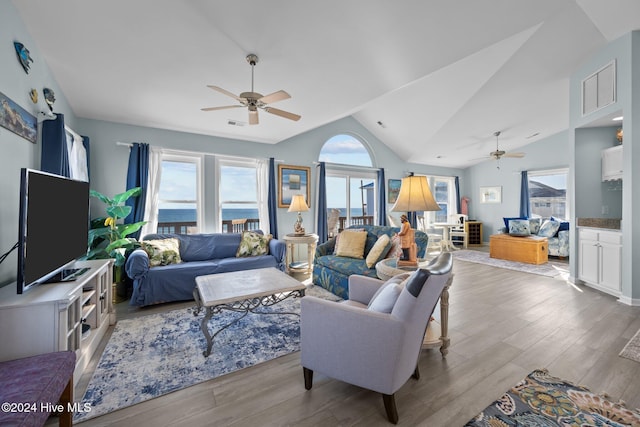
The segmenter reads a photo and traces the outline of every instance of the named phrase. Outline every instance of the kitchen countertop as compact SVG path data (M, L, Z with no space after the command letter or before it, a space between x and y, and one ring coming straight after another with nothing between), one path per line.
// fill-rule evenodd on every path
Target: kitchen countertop
M577 218L577 227L587 227L608 229L617 230L619 231L621 228L621 218Z

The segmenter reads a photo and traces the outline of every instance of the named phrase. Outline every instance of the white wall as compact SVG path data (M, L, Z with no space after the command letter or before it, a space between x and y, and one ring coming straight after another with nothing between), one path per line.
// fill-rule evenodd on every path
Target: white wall
M563 168L569 168L570 155L568 131L564 131L519 148L518 150L525 153L525 158L503 158L498 162L494 160L489 160L469 168L465 171L466 185L466 190L460 192L471 199L469 207L470 218L483 222L483 240L488 243L490 234L496 234L500 227L504 227L503 217L519 216L521 179L520 174L522 170L534 171ZM502 203L497 204L493 203L485 204L480 203L480 189L484 186L502 186Z
M75 118L55 80L37 47L24 26L18 13L10 1L0 1L0 57L2 61L0 68L0 91L30 113L37 116L38 111L47 109L42 92L43 87L48 87L54 90L56 97L54 111L64 113L66 122L73 126ZM40 163L40 125L38 125L38 142L34 144L0 126L0 191L0 255L8 251L18 240L19 189L20 169L24 167L37 168ZM15 281L17 265L17 252L13 251L0 266L0 286ZM19 41L27 47L33 60L28 75L23 69L17 59L13 44L14 41ZM28 95L31 89L37 89L39 94L39 104L33 104Z

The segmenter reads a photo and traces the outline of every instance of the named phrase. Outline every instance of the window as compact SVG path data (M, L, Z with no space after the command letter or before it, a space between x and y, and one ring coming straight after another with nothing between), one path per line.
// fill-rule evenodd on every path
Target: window
M528 172L528 182L530 207L532 215L538 215L542 217L553 217L561 219L568 219L569 215L567 207L567 169L552 170Z
M219 211L218 215L221 220L221 232L238 232L246 230L260 229L259 218L257 184L257 171L255 161L233 160L220 159L219 164L219 184L218 189Z
M455 178L451 177L427 176L434 198L441 209L440 211L432 211L424 213L427 224L430 224L436 222L449 222L449 216L457 213L457 195L455 189Z
M327 202L328 216L332 210L337 208L340 212L338 229L341 230L353 225L375 224L377 207L375 202L376 196L376 183L377 177L375 173L369 172L340 171L327 168L326 176Z
M362 142L352 135L340 134L327 140L320 151L319 160L327 163L326 172L327 218L334 208L340 211L338 227L340 231L352 225L376 224L377 209L376 202L377 172L372 169L372 160L369 152Z
M161 163L161 176L158 200L158 233L180 233L185 234L198 233L201 213L200 202L200 180L201 158L197 156L163 155Z

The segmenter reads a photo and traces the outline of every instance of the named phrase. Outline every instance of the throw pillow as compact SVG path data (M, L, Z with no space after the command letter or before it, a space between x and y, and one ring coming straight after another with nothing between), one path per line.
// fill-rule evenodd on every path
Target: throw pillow
M526 220L529 218L525 217L503 217L503 219L505 226L505 231L508 232L509 230L509 221L512 220Z
M554 236L558 231L560 224L559 222L551 220L546 220L541 226L538 233L538 237L545 237L550 238Z
M367 255L366 259L366 263L369 268L371 268L386 255L389 250L391 246L391 241L390 237L386 234L381 234L378 238L376 242L372 248Z
M236 257L248 257L261 255L265 255L269 253L269 242L272 238L271 234L264 235L260 233L249 231L243 231L240 243L236 252Z
M179 240L175 238L170 238L168 239L140 241L141 247L149 256L149 264L151 267L156 266L174 264L183 262L181 261L179 249Z
M336 255L339 256L361 259L364 259L364 248L366 241L367 235L366 231L345 230L340 233L340 239L336 251Z
M337 249L339 244L340 238L340 234L342 233L340 233L335 237L334 250L334 255L337 255ZM365 230L361 228L357 228L351 229L351 228L345 231L365 231Z
M534 235L537 235L539 231L542 222L542 218L530 218L529 221L529 225L530 233Z
M369 310L382 313L391 313L396 302L403 288L399 283L388 281L383 287L372 299L368 306Z
M391 246L385 257L386 258L399 258L401 257L403 253L401 247L400 237L396 234L395 235L391 237Z
M560 224L558 231L570 230L569 229L570 227L570 223L567 221L563 221L563 220L552 217L551 216L551 220L559 222Z
M529 224L529 220L509 220L509 227L508 231L510 236L529 236L530 234Z

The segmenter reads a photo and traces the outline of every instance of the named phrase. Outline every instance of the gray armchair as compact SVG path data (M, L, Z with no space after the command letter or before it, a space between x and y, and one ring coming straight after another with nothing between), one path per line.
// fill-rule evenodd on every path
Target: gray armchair
M452 253L446 252L441 254L424 269L396 276L385 282L369 277L353 275L349 277L349 301L333 302L306 295L301 301L301 361L306 389L311 390L314 370L336 379L381 393L388 418L394 425L399 420L394 395L410 377L419 378L418 360L424 335L432 313L445 286L451 279ZM399 283L405 279L406 283L403 288Z

